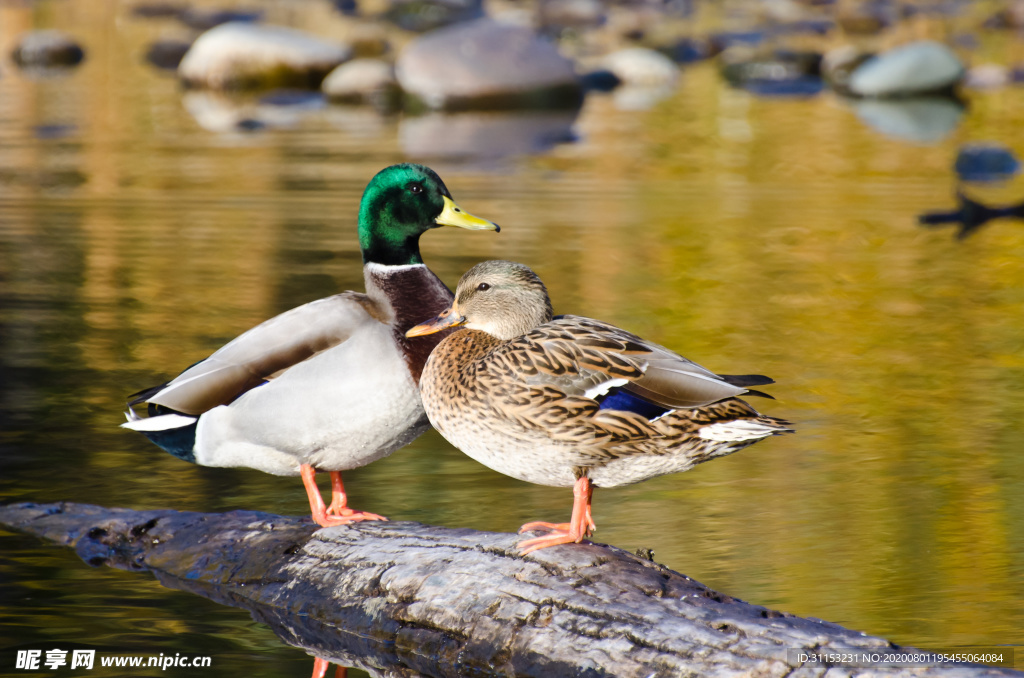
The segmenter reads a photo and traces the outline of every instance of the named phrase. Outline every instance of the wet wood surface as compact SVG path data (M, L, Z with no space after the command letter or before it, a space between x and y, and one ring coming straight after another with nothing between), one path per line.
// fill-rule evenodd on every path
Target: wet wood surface
M321 657L387 676L766 676L1021 676L1015 671L972 665L829 667L800 660L799 653L856 650L883 653L906 649L834 624L773 611L711 590L686 576L619 549L599 544L560 545L521 557L516 548L519 535L437 527L409 522L370 522L319 530L309 519L243 511L215 514L169 511L137 511L80 504L13 504L0 508L0 524L74 548L87 564L151 572L165 585L248 610L255 619L269 625L286 642Z

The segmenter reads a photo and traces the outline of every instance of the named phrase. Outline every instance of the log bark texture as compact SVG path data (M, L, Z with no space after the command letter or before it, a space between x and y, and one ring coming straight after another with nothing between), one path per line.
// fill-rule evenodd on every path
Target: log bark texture
M64 503L47 505L19 504L0 507L0 524L73 547L88 564L151 572L165 585L248 610L290 644L336 662L388 676L614 676L619 678L673 676L1007 676L1021 673L977 665L828 667L799 661L795 651L865 650L879 653L907 649L833 624L774 611L718 593L679 573L611 546L587 543L548 548L523 557L517 553L518 535L428 526L410 522L371 522L321 529L307 519L241 511L219 514L132 510Z

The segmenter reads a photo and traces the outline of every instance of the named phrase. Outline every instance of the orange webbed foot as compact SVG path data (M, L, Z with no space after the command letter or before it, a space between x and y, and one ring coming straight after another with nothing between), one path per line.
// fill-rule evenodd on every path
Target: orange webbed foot
M568 531L571 527L570 523L554 523L539 521L535 521L522 525L518 531L520 534L533 531Z
M591 502L593 489L585 475L578 479L574 486L574 503L570 523L552 523L537 521L525 524L520 528L519 533L531 531L547 531L545 535L525 540L519 543L518 547L523 555L534 551L556 545L582 542L584 538L590 536L596 528L591 515Z
M575 535L569 530L556 530L546 535L525 540L517 543L520 553L524 555L540 549L563 544L576 543L583 541L583 535Z
M373 513L353 510L347 506L347 497L342 484L340 472L331 472L332 486L332 500L330 506L326 506L315 482L315 469L306 463L300 467L300 473L308 496L312 519L322 527L327 527L341 525L370 520L388 520L387 518Z
M332 513L329 509L325 515L325 519L331 522L331 524L345 524L353 522L370 521L374 520L379 521L388 521L388 518L374 513L363 511L358 511L344 506L340 511Z

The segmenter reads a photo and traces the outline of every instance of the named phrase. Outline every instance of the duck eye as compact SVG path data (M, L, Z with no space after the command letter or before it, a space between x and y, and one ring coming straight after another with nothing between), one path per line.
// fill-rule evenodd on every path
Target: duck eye
M480 291L487 291L491 287L488 283L484 282L483 282L478 285L477 290Z
M422 194L424 190L422 185L418 184L412 184L409 190L412 194L417 195Z

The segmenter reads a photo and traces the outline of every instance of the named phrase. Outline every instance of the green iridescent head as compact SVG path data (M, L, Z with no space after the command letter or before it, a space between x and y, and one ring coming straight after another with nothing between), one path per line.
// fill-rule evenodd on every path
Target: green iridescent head
M379 172L368 184L363 194L359 214L359 235L364 261L387 265L423 264L419 251L419 237L425 231L442 226L451 226L474 230L499 230L498 225L464 212L454 201L440 177L428 167L409 163L390 166Z

